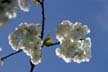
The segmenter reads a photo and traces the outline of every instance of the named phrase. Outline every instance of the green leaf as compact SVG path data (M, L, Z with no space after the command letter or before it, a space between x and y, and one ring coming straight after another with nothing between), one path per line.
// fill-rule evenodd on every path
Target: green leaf
M43 43L43 46L48 46L52 44L53 42L52 37L51 39L50 34L48 34L45 39Z

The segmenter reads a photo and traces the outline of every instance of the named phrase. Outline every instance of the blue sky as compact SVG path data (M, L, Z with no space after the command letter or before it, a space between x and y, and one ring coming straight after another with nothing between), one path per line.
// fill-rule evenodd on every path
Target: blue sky
M56 41L55 35L56 29L57 24L63 21L64 20L69 20L72 22L77 22L75 21L81 22L84 24L88 25L91 30L91 33L87 36L90 36L92 40L92 57L90 62L88 63L80 63L82 64L72 63L66 64L63 60L58 58L55 54L55 49L60 46L55 46L43 49L42 51L43 55L43 60L41 64L37 65L34 71L35 72L108 72L108 43L108 20L108 0L45 0L45 10L46 20L45 31L45 35L49 32L51 33L51 37ZM32 5L29 13L24 13L20 11L19 10L19 14L17 18L12 20L8 23L8 26L4 28L0 28L0 47L4 49L0 55L0 56L4 56L7 55L13 51L9 45L8 42L8 35L13 31L15 27L17 27L20 22L39 23L41 23L41 18L40 7L38 6ZM28 58L23 52L19 54L18 54L7 59L2 67L0 67L0 72L29 72L30 66L28 60L29 60L29 56Z

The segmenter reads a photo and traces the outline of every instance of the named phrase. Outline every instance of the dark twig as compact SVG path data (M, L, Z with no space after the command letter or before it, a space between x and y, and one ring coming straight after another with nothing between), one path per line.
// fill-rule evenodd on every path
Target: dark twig
M41 1L39 0L38 1L40 4L42 12L42 26L41 37L42 41L43 40L44 32L45 23L45 19L44 6L44 0ZM30 72L34 72L33 71L35 67L35 66L36 65L32 64L31 60L30 63L31 67Z
M59 45L60 43L60 42L57 42L53 43L47 46L50 47L48 46Z
M41 7L42 11L42 30L41 35L41 39L43 39L44 33L45 21L45 17L44 4L44 0L41 1L43 2L40 2Z
M14 52L6 56L1 58L1 60L4 60L12 56L21 52L22 52L22 50L18 50L20 51Z
M31 67L30 72L33 72L35 66L30 60L30 63Z
M56 45L59 45L60 43L61 42L56 42L49 45L45 45L48 47ZM42 47L44 47L43 45Z

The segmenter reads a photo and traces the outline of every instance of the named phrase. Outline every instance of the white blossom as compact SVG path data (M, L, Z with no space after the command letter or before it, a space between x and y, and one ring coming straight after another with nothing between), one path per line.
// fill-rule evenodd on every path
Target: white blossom
M71 21L65 20L60 24L58 25L57 32L57 36L58 38L62 38L63 39L65 37L70 37L75 40L77 40L84 36L85 35L91 32L90 31L90 30L87 25L82 25L81 23L77 22L75 24L70 22Z
M64 21L59 25L58 26L56 38L58 39L59 42L60 40L60 46L61 44L60 48L57 48L56 51L56 55L61 58L67 63L71 62L71 61L79 63L84 62L89 62L91 57L91 40L88 36L87 39L85 35L91 32L90 31L90 30L87 25L82 25L81 23L77 22L74 24L67 20Z
M64 21L60 24L58 25L57 30L57 35L59 38L63 38L69 36L70 32L72 28L72 23L70 21L66 20Z
M80 48L83 52L83 54L79 56L77 54L73 59L73 61L78 63L85 62L89 62L91 57L91 39L90 38L86 38L86 39L81 41L81 47Z
M29 10L29 4L28 0L18 0L18 4L21 10L22 10L26 12L30 11Z
M17 2L18 4L17 0L0 0L0 27L1 27L5 26L7 22L11 19L16 17L17 13L16 8L17 10Z
M34 24L22 23L19 25L20 26L16 28L14 32L12 32L9 36L9 43L14 50L19 51L17 50L22 49L24 52L25 53L29 56L30 56L31 60L33 64L37 64L41 62L42 58L41 51L42 41L40 37L41 30L41 26L38 24Z
M29 6L30 2L29 4L28 0L0 0L0 27L6 26L9 20L10 20L17 17L18 7L20 7L18 8L24 11L24 12L28 12L29 10Z
M91 32L90 31L90 30L87 25L81 25L83 24L79 22L75 22L77 23L73 24L72 31L70 32L71 34L71 38L72 36L74 40L77 40L81 38L85 35Z
M31 54L30 59L31 57L31 62L36 65L37 64L41 63L42 59L42 57L41 48L37 47L39 48L34 48L31 50Z

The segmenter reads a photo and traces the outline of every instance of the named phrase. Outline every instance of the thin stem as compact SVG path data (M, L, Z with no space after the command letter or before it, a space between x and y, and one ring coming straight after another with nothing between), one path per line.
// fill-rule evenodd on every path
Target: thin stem
M44 5L44 0L40 1L40 0L37 1L40 3L42 12L41 11L42 17L42 29L41 34L41 38L43 41L44 32L45 22L45 18ZM31 67L30 72L34 72L33 71L35 67L35 66L30 60L30 63Z
M59 45L60 43L61 42L56 42L54 43L53 43L49 45L46 46L50 47L49 46Z
M12 56L21 52L22 52L22 50L18 50L20 51L14 52L6 56L1 58L1 60L4 60Z
M42 11L42 30L41 35L41 39L43 39L44 33L45 21L45 17L44 4L44 0L41 1L43 2L40 2L41 7Z
M33 72L35 66L30 60L30 63L31 67L30 72Z
M61 42L56 42L49 45L45 45L48 47L56 45L59 45L60 43ZM40 46L43 47L44 47L44 45Z

